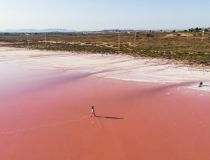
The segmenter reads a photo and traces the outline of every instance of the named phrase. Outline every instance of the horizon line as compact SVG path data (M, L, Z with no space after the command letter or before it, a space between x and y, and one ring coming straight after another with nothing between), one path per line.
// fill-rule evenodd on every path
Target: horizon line
M79 30L63 28L46 28L40 29L32 28L10 29L1 29L0 32L3 33L34 33L51 32L58 32L62 33L69 32L94 32L111 31L173 31L173 30L177 31L181 31L188 30L192 28L198 28L205 29L209 29L210 27L192 27L183 29L185 28L180 29L176 28L176 29L169 28L155 29L125 29L119 28L107 29L91 30Z

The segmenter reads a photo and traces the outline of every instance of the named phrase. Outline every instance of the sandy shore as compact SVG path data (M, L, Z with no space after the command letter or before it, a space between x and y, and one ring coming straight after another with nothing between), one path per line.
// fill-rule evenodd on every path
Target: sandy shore
M66 70L70 70L86 72L94 74L96 76L123 80L159 83L169 83L192 82L196 83L188 87L192 88L206 91L210 91L210 74L209 70L202 67L195 68L181 64L176 64L171 62L167 60L160 59L144 58L137 58L129 56L123 55L108 55L76 53L63 52L47 51L30 50L22 49L6 48L0 47L0 61L4 62L12 61L25 66L35 69ZM199 81L203 81L205 85L203 88L197 88Z

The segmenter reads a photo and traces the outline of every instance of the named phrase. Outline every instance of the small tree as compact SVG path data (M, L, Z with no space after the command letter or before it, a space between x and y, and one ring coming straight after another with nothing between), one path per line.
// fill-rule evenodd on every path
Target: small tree
M150 33L149 33L145 35L149 38L150 37L154 37L154 35Z
M207 32L210 30L206 29L203 31Z

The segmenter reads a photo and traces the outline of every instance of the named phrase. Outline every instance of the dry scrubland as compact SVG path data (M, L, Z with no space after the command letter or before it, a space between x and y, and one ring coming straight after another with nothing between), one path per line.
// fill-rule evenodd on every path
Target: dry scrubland
M179 60L179 61L193 65L210 65L210 32L205 32L204 35L201 31L193 32L138 32L102 33L47 33L46 36L42 33L34 33L29 35L27 40L27 36L24 34L0 34L0 42L8 42L3 44L7 46L20 47L34 49L52 50L85 52L98 53L127 54L135 56L152 57L159 57L169 59Z

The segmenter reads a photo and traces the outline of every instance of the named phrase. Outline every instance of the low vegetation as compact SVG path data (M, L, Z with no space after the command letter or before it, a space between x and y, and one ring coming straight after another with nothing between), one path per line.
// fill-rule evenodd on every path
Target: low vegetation
M4 33L0 34L0 42L8 42L6 43L1 43L7 46L30 48L31 49L56 50L65 51L70 51L98 53L120 54L129 54L134 56L155 57L159 57L168 59L172 59L184 62L189 64L210 65L210 33L207 29L204 30L197 28L193 29L190 29L186 31L178 32L174 31L170 32L135 32L121 31L120 33L114 32L102 32L98 33L94 32L88 33L46 33L48 34L40 33L33 33L29 35L23 34L18 34Z

